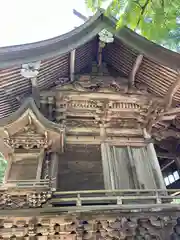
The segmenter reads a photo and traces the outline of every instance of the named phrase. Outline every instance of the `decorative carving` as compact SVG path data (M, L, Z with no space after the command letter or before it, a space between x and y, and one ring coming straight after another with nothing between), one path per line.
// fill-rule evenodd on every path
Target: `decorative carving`
M68 119L66 122L66 126L69 127L94 127L98 126L95 120L88 119L86 120L82 120L84 119L80 120L72 119L73 120Z
M22 65L21 74L23 77L28 78L33 78L37 76L38 75L41 62L39 61L35 62L33 62L24 64Z
M13 194L4 193L0 193L0 208L1 210L6 209L13 209L30 208L35 208L43 206L41 205L47 202L47 200L51 198L52 194L52 192L33 192L23 195Z
M46 148L48 145L47 133L45 131L44 135L42 134L37 133L36 128L33 124L28 124L30 125L25 126L21 131L11 137L4 139L5 142L13 148L21 148L26 149L26 150L35 148L39 149L42 148Z
M179 239L179 218L176 225L175 220L169 217L164 217L160 218L156 217L138 217L134 216L124 217L123 216L116 219L102 220L98 218L98 220L94 219L88 221L81 219L74 218L74 221L70 222L66 221L63 223L61 218L55 217L51 219L47 218L43 218L29 219L24 218L24 221L19 222L18 220L13 219L8 221L4 220L1 221L1 233L2 237L6 238L19 237L23 237L23 239L28 239L31 237L35 237L38 239L48 239L65 238L69 240L78 239L94 239L117 239L121 240L130 239L162 240L175 239ZM174 224L174 231L172 234L172 229Z
M98 35L99 35L99 40L104 43L112 43L114 41L113 34L106 29L101 30Z

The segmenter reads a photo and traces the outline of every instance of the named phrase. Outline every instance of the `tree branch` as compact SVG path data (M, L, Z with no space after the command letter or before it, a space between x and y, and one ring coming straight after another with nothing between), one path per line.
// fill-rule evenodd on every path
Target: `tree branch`
M148 4L149 4L150 0L146 0L145 4L142 6L141 7L141 12L139 16L139 18L137 22L136 28L135 28L136 30L141 20L141 18L143 15L145 11Z

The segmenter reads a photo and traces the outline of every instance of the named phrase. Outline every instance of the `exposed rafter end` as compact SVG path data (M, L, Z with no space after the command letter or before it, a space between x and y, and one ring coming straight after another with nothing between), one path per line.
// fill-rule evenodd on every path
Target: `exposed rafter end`
M76 54L76 49L75 49L71 51L70 54L70 81L73 82L74 81L75 69L75 54L76 56L75 52Z
M180 70L178 70L178 73L176 81L173 83L172 84L168 90L168 91L165 97L165 109L166 111L171 107L173 99L174 94L177 92L180 86Z
M132 71L130 73L128 81L128 87L130 88L134 86L135 84L135 77L139 68L141 64L143 59L143 55L141 54L139 55L138 55L136 59L134 64L133 65Z

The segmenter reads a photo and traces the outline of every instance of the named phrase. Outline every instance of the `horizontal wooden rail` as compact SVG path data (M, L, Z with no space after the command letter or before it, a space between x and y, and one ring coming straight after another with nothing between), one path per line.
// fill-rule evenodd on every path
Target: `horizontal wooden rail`
M106 190L102 189L104 190L88 190L72 191L56 191L55 194L58 195L58 194L61 195L83 194L89 194L91 193L96 194L105 193L103 194L110 193L114 194L121 193L137 193L135 194L144 193L154 192L157 193L174 193L179 192L180 194L180 189L120 189L110 190Z
M56 180L54 179L41 179L37 181L36 179L31 179L33 180L8 180L7 182L0 185L0 191L2 188L2 190L10 188L18 188L16 189L23 188L50 188L50 185Z
M180 200L180 196L172 195L179 191L179 189L172 189L168 190L164 189L126 189L124 190L98 190L76 191L70 191L62 192L58 191L54 192L53 197L49 202L54 206L65 206L69 205L74 206L99 205L113 204L114 205L138 204L146 204L144 205L153 204L168 204L166 203L173 204L180 204L172 200Z

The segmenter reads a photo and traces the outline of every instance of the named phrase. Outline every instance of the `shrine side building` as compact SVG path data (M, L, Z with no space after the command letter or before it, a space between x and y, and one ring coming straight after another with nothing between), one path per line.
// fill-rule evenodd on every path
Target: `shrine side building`
M138 35L127 28L115 31L113 20L99 12L84 24L71 32L55 38L30 44L0 48L0 151L8 162L4 172L4 178L0 186L0 239L79 239L133 239L179 239L180 216L180 206L176 200L179 199L178 185L180 161L178 154L180 131L180 55L155 44Z

